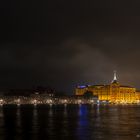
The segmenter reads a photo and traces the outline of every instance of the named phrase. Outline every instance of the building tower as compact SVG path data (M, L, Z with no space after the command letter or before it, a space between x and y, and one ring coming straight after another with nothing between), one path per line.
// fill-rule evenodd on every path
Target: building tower
M114 71L114 75L113 80L110 86L110 100L111 102L115 102L116 101L118 96L120 92L119 87L120 89L120 85L117 80L117 76L116 71Z
M116 71L114 71L114 75L112 83L117 83L117 76Z

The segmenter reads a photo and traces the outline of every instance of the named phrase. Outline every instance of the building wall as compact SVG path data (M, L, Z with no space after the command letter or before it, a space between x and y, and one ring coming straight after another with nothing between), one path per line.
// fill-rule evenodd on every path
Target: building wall
M125 87L120 87L120 93L118 94L117 101L117 102L121 103L119 102L124 103L136 103L137 101L136 89L135 88Z
M140 91L136 91L137 101L138 102L140 102Z
M117 83L112 83L109 85L102 85L88 86L84 88L76 88L76 95L85 95L83 94L87 91L90 91L94 94L92 95L97 95L99 99L99 100L103 101L101 100L107 100L112 103L137 103L140 99L140 92L136 92L136 89L132 87L121 86L120 84L116 82Z

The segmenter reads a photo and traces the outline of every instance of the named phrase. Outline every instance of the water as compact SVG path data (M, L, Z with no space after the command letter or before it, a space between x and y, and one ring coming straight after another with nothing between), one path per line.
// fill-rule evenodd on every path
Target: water
M134 140L140 139L140 106L123 106L109 105L101 106L93 105L95 106L89 105L80 105L82 106L74 105L69 105L65 106L61 105L62 106L51 106L53 107L45 106L35 106L37 107L29 106L22 106L18 107L14 106L5 106L0 108L0 140L96 140L100 139L107 140Z

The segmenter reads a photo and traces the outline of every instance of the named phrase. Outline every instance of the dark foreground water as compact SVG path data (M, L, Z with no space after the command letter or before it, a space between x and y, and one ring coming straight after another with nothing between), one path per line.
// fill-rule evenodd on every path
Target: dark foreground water
M102 106L80 105L82 106L74 105L68 105L67 107L61 106L51 106L53 107L45 106L39 106L35 108L32 106L23 106L19 107L13 106L5 106L2 108L0 108L0 140L31 140L50 140L48 139L55 140L96 140L100 139L107 140L134 140L140 139L140 106L120 106L110 105Z

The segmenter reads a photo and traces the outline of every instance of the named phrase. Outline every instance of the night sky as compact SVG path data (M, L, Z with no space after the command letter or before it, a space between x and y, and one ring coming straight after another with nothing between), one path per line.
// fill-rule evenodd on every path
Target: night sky
M134 0L133 1L127 0L49 0L16 0L4 0L0 2L0 88L31 88L34 86L50 86L60 91L65 91L68 93L72 93L76 85L87 84L105 84L110 83L113 77L113 70L117 70L118 78L121 84L130 85L140 88L140 0Z

